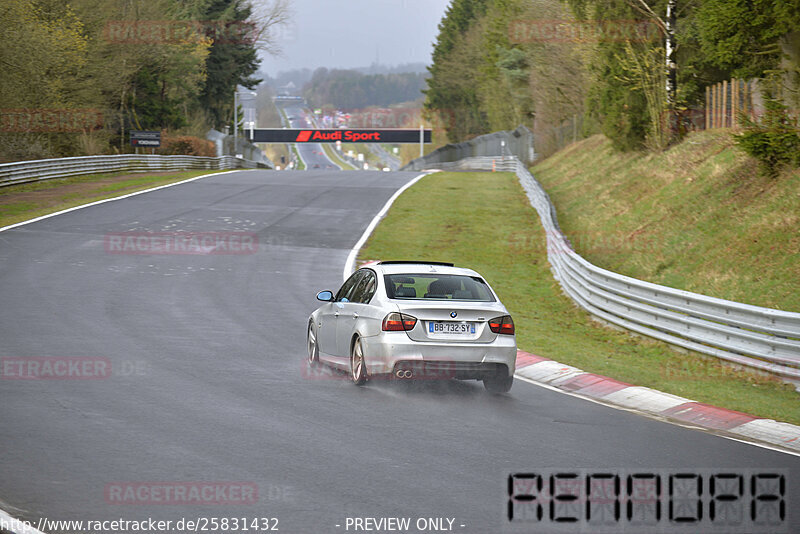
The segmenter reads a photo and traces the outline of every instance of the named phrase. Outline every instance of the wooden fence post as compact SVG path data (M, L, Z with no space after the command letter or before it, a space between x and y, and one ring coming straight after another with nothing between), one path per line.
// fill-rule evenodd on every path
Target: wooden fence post
M743 109L745 113L748 118L753 118L751 117L752 109L752 105L750 91L750 82L748 79L744 84L744 99Z
M728 127L728 83L726 79L722 83L722 119L722 128Z
M717 127L717 84L711 85L711 128L712 130Z

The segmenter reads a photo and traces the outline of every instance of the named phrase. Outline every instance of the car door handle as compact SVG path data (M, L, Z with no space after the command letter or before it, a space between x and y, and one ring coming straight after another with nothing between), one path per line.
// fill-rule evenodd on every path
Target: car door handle
M337 310L334 314L334 317L338 317L339 316L339 312Z
M360 316L356 313L353 313L353 318L356 319Z

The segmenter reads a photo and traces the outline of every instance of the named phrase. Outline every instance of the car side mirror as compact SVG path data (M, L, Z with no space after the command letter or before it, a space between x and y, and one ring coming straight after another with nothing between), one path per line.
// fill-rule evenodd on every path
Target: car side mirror
M317 299L324 302L330 302L334 300L334 296L331 290L325 290L320 292L316 295Z

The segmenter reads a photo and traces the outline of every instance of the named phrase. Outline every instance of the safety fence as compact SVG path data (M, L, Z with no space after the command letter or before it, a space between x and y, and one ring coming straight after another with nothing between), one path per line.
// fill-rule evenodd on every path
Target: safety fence
M720 82L711 86L706 87L705 94L706 107L704 113L705 117L705 129L726 128L738 127L742 115L752 117L760 105L760 92L757 85L758 80L748 80L733 79Z
M106 173L129 172L133 173L181 170L206 169L212 170L268 168L265 164L231 156L213 157L171 155L137 155L127 154L123 155L89 156L38 160L0 164L0 186L4 186L70 176Z
M800 388L800 313L790 312L754 306L716 298L658 285L618 274L593 265L575 252L568 238L560 231L554 207L542 186L515 156L490 156L438 163L436 168L510 171L516 174L532 205L538 212L546 234L548 259L553 273L565 293L580 306L594 316L619 327L681 347L775 375Z

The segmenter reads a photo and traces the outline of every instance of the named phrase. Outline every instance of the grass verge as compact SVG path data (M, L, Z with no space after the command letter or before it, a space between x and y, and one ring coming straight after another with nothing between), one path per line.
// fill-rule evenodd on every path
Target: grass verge
M258 143L257 145L276 166L284 170L291 159L290 149L288 144L266 143ZM284 162L280 161L283 156Z
M477 270L488 279L514 317L517 327L517 339L520 349L636 385L651 387L698 401L800 425L800 395L792 387L772 378L730 368L698 354L677 352L660 342L652 341L600 326L563 294L551 274L546 254L545 235L538 218L514 175L509 173L437 173L424 178L399 197L360 253L360 259L410 259L448 261Z
M333 162L338 165L344 170L358 170L353 165L341 158L335 148L326 143L321 143L321 145L328 158Z
M78 176L17 185L0 188L0 228L13 224L91 202L120 196L134 192L181 181L191 178L223 171L198 170L190 171L147 174L132 174L121 173Z
M790 311L800 310L800 170L788 171L773 179L760 175L755 161L734 145L729 131L694 132L681 143L662 153L621 153L614 151L606 138L597 135L568 147L536 165L532 171L546 189L556 207L562 229L572 242L577 252L594 264L619 273L659 284L729 300Z
M301 158L296 144L292 144L291 150L294 154L295 158L296 166L295 170L306 170L306 165L303 159Z

